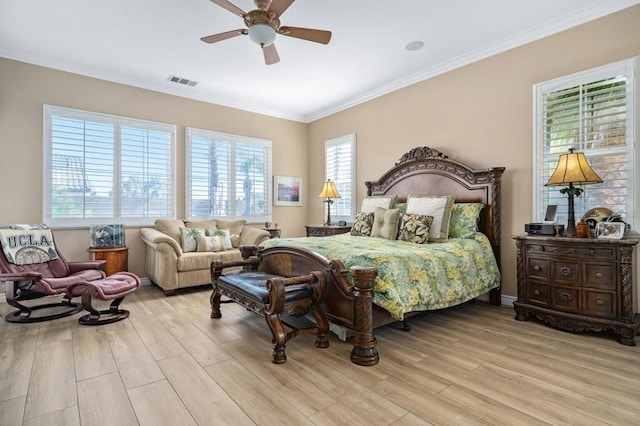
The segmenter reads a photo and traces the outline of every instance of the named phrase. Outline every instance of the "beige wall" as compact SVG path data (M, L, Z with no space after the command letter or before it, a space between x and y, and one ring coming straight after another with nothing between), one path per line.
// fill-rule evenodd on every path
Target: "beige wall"
M532 220L532 84L640 54L640 5L618 13L430 79L307 125L57 71L0 58L0 170L2 205L0 212L0 223L32 223L42 221L42 103L176 124L178 140L178 217L184 216L184 127L188 126L273 140L273 173L304 177L305 200L302 208L286 207L274 208L273 221L281 224L285 236L303 236L305 223L323 221L323 201L315 197L323 179L323 148L325 140L356 132L358 152L357 177L358 200L365 195L364 181L376 179L407 151L416 146L430 146L475 167L506 166L502 195L503 213L502 262L504 294L515 296L515 250L511 235L523 233L523 224ZM70 260L87 259L88 230L55 231L58 244ZM126 236L130 251L130 271L144 275L144 250L136 229L129 228Z
M301 123L261 115L136 88L0 58L0 164L1 194L0 223L38 223L42 221L43 103L177 125L177 187L178 217L184 217L185 205L184 154L184 141L185 127L192 127L273 140L273 171L275 175L302 176L306 178L308 155L308 126ZM89 257L86 251L89 241L88 229L75 230L55 230L56 241L67 260L84 260ZM283 235L299 236L303 234L306 221L308 204L305 199L304 207L274 207L273 221L278 222L283 229ZM144 277L144 246L139 236L139 228L126 228L126 243L130 247L129 270Z
M312 123L310 127L310 158L322 158L324 141L353 132L357 132L357 175L358 201L365 195L364 181L377 179L407 151L415 146L428 146L439 150L453 158L477 168L504 166L502 201L502 253L503 293L516 296L515 247L510 235L524 233L524 224L532 220L532 160L533 84L630 57L640 55L640 5L438 76ZM309 172L309 182L321 182L323 177L322 163L311 161ZM321 220L322 206L321 201L311 199L309 220L317 222Z

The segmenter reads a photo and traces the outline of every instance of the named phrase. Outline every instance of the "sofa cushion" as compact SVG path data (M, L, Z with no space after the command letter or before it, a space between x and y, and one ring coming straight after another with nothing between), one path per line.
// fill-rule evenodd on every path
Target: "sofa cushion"
M248 222L245 220L241 220L229 221L217 219L217 229L230 229L230 234L231 242L234 248L239 247L240 239L240 235L242 232L244 225Z
M155 228L159 231L167 235L176 240L181 245L181 228L185 227L184 221L180 220L173 220L159 219L155 221Z
M213 260L231 261L236 260L241 260L242 258L240 251L236 249L217 252L195 252L185 253L177 259L177 268L179 272L193 271L196 270L210 269Z

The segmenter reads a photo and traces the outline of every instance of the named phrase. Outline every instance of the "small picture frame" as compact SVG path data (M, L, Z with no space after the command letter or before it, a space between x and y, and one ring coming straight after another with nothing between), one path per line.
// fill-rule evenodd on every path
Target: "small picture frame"
M123 247L125 244L125 229L123 224L109 224L105 225L90 225L91 248L117 247Z
M278 176L274 176L274 185L273 187L274 199L273 206L303 206L303 177Z
M624 235L626 224L622 222L598 222L596 225L596 234L597 238L602 239L622 239Z

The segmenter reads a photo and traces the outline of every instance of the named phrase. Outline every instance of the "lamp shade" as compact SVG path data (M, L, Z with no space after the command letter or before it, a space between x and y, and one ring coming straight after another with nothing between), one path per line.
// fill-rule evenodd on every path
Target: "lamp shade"
M573 152L572 148L568 154L562 154L559 159L557 167L549 180L545 186L552 186L574 184L584 184L599 183L603 181L592 169L589 165L583 152Z
M274 28L270 25L265 23L257 23L250 26L248 31L250 39L254 42L258 44L262 47L270 46L275 40L276 36L276 32Z
M320 198L340 198L341 196L336 187L335 182L329 180L325 182L324 181L323 186L321 192L318 196Z

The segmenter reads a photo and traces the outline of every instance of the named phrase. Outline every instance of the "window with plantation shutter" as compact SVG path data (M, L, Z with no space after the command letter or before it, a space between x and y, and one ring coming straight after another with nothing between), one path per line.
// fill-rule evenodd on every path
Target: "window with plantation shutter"
M638 98L638 84L634 77L639 58L635 58L536 85L535 108L534 195L534 220L542 221L547 204L557 204L560 223L566 223L568 204L567 195L559 193L562 187L544 187L557 165L559 156L574 148L576 152L583 152L592 168L602 179L603 183L580 186L585 191L574 199L576 222L588 210L595 207L606 207L621 216L623 220L637 229L638 175L636 168L638 157L634 144L638 123L634 107Z
M186 128L187 218L194 219L210 217L232 219L245 219L250 223L260 223L271 220L271 141L190 128Z
M334 181L341 196L342 197L334 200L331 213L332 221L336 223L341 220L348 221L352 221L356 213L356 190L355 186L356 174L356 134L352 134L330 140L325 142L325 179ZM328 206L325 202L325 209L324 218L327 214L326 210Z
M175 218L175 185L174 178L175 126L161 123L156 123L45 105L44 110L44 194L44 222L54 227L77 227L100 223L122 223L126 225L148 225L158 218Z

